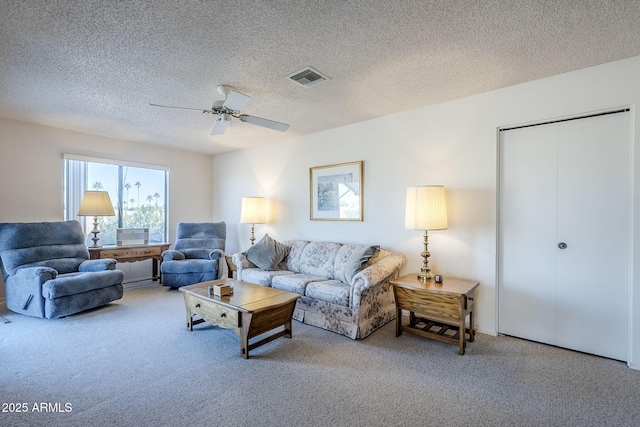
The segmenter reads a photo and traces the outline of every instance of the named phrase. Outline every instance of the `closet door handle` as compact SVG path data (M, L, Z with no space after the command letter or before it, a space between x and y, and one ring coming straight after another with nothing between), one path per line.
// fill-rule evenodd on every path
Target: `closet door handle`
M563 250L567 248L567 244L565 242L561 242L557 244L559 249L563 249Z

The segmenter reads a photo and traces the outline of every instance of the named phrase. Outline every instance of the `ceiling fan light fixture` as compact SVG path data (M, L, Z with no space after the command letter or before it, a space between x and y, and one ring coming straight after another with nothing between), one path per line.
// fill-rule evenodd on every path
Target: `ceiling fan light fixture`
M329 78L318 71L310 67L306 67L302 69L288 75L287 77L293 81L301 85L306 88L312 87L329 80Z
M251 99L251 97L235 91L231 91L225 95L225 100L222 106L230 110L235 111L243 109Z

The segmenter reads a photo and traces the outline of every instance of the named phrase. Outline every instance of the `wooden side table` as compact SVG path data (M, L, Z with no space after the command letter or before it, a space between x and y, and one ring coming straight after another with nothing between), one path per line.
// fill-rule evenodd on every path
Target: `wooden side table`
M390 281L394 291L396 306L396 336L400 336L403 331L436 340L441 342L458 345L460 355L464 355L466 346L466 336L469 336L468 341L473 343L475 334L474 323L474 291L479 285L477 281L449 278L438 284L432 279L423 282L418 279L416 274L410 274ZM409 314L409 325L402 325L402 310L407 310ZM469 315L469 326L466 328L466 320Z
M228 278L233 279L233 276L234 272L237 272L237 268L235 264L233 263L232 258L232 254L226 254L225 252L225 258L228 269Z
M152 270L152 280L160 280L161 284L160 264L162 263L162 252L169 249L170 243L160 243L156 244L118 246L112 245L95 248L88 248L90 259L102 259L109 258L114 259L118 262L134 262L149 259L153 259Z

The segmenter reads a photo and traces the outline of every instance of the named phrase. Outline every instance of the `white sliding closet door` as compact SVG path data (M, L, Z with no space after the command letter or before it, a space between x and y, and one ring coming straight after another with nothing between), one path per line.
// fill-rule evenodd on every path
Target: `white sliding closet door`
M500 140L500 152L499 323L498 332L621 360L627 360L629 241L629 114L625 112L503 131Z
M501 238L500 261L501 273L499 295L499 332L545 343L554 343L556 331L556 253L553 249L557 242L557 207L554 198L557 186L555 172L557 168L557 128L544 126L537 126L501 132L501 189L500 234Z

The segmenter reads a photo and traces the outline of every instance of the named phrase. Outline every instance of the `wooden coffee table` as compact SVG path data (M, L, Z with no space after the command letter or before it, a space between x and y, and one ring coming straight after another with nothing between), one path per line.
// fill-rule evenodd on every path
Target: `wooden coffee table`
M296 301L301 296L298 294L230 279L213 280L179 288L184 294L187 319L187 328L192 332L193 326L205 321L223 328L234 329L240 340L240 347L242 358L249 359L249 351L269 342L282 336L292 338L292 317ZM233 294L225 296L209 296L208 288L216 284L227 284L234 288ZM253 343L248 343L251 339L259 335L264 334L282 326L284 328ZM195 315L200 315L200 319L194 320Z

